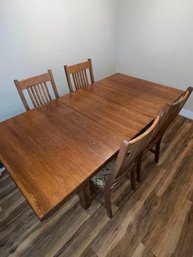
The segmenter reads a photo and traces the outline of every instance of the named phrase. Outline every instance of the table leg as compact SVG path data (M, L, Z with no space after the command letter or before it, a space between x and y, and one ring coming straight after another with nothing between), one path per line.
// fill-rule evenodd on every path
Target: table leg
M82 187L79 191L78 195L79 195L80 202L82 206L85 210L89 208L91 204L91 194L89 182L84 185Z

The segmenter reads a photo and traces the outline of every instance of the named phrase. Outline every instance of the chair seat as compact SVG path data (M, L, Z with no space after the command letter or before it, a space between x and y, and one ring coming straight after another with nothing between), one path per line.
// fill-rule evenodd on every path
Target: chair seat
M0 176L5 170L5 168L1 162L0 165Z
M110 176L115 164L117 157L111 160L111 161L107 163L107 165L102 168L91 180L94 184L100 188L104 188L105 185L109 177Z

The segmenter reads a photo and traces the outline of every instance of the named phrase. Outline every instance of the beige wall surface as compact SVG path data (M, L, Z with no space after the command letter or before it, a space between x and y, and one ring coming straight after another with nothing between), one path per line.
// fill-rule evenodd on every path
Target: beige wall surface
M193 85L193 0L148 0L144 1L138 0L119 0L119 7L118 14L119 18L118 23L118 38L117 61L117 70L121 72L126 73L149 80L173 86L182 89L186 89L187 86ZM188 110L193 111L193 96L192 96L185 107Z

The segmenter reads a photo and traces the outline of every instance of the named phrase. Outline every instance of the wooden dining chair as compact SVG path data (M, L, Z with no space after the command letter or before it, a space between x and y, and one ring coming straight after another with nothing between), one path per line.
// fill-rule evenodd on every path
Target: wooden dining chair
M64 68L70 92L76 91L78 89L83 88L95 82L93 70L92 63L91 59L88 59L87 61L77 64L69 66L67 65L64 66ZM90 76L88 76L88 72ZM90 81L89 78L89 77L90 77Z
M34 108L37 108L51 101L55 98L59 97L58 91L54 80L53 75L51 70L47 70L49 71L46 73L22 80L18 81L19 80L14 80L17 89L26 110L29 111L30 107L27 100L25 96L25 90L28 95ZM49 89L52 88L52 91Z
M142 154L138 160L137 169L137 181L141 183L141 165L143 156L146 152L150 150L151 152L155 154L155 162L158 163L158 161L159 163L161 142L164 135L167 129L177 116L187 101L193 90L193 88L189 87L179 98L172 103L165 106L161 112L162 113L159 124L156 129L155 128L154 134L146 149ZM152 148L156 147L155 148L155 149Z
M116 188L125 177L127 178L130 177L131 181L131 185L132 189L136 189L136 168L137 162L139 157L147 146L151 139L152 134L156 128L158 124L160 119L160 115L158 115L150 127L142 134L135 138L130 141L126 139L122 142L118 155L117 159L114 159L109 163L95 176L91 180L91 190L93 197L97 199L101 204L105 206L107 211L107 215L112 219L111 195L111 192ZM102 201L98 195L100 196L102 193Z

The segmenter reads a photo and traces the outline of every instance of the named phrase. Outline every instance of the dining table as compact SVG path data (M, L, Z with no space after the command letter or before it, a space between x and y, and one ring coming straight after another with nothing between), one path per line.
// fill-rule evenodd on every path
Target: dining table
M147 127L166 104L173 102L184 92L181 90L130 76L123 74L117 73L98 81L91 85L60 97L39 108L31 110L9 119L0 123L0 159L5 166L7 171L27 200L40 220L42 220L50 215L74 194L78 194L83 208L87 209L91 204L91 198L89 184L89 180L118 153L122 141L126 138L129 140L133 138Z

